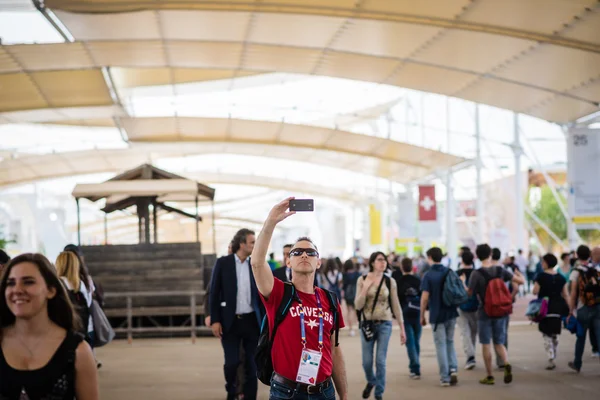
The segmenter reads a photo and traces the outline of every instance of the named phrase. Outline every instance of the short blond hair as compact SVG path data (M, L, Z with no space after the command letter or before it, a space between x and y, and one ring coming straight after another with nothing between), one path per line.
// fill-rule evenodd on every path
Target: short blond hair
M79 261L77 257L74 253L70 252L61 252L57 258L55 263L57 271L57 275L60 277L65 277L71 286L72 290L76 293L80 292L79 291L81 282L80 277L80 265Z

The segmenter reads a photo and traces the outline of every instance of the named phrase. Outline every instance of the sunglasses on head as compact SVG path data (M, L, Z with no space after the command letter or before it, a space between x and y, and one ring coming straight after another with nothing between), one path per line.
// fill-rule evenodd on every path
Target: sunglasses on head
M319 255L318 251L314 249L310 248L296 248L290 251L290 256L293 257L301 256L304 252L309 257L318 257Z

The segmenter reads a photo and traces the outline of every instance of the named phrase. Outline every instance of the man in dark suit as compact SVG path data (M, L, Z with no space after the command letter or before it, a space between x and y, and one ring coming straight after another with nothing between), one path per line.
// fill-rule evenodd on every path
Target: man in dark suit
M283 262L282 267L277 268L273 272L274 277L278 278L284 282L291 282L291 268L287 267L287 259L289 258L289 254L292 248L292 244L286 244L283 248Z
M240 343L245 351L245 381L243 392L244 400L256 400L258 385L254 357L259 338L261 321L264 314L254 277L251 270L249 257L252 252L255 241L255 233L247 229L241 229L234 237L232 247L233 254L218 259L213 270L210 293L211 326L214 335L221 339L225 357L224 373L226 382L227 400L234 400L236 396L237 381L236 376L238 366L240 362Z

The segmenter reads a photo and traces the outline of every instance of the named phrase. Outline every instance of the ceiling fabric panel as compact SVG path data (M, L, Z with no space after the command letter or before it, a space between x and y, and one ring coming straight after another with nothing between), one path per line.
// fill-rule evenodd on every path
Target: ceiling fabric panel
M43 122L46 124L59 125L72 126L95 127L108 127L112 128L115 127L115 123L113 119L103 119L99 118L97 119L84 119L64 120L57 122Z
M600 75L596 79L583 83L580 87L570 90L569 93L581 98L584 98L596 101L596 102L600 103Z
M346 53L330 52L325 55L321 63L320 62L314 72L317 75L324 75L359 80L377 82L384 82L392 73L398 65L398 61L390 59L376 58L365 56Z
M243 67L250 70L267 71L284 71L294 73L310 74L322 54L321 50L317 49L293 48L278 48L275 50L272 46L256 45L249 45L246 50Z
M600 62L600 54L591 53L573 49L543 45L528 55L510 63L505 67L496 71L494 75L504 78L526 82L536 86L548 88L559 91L567 91L576 85L596 76L600 76L599 66ZM599 97L594 101L600 101Z
M343 33L332 43L331 48L336 50L368 54L378 56L383 56L403 58L408 57L416 50L440 31L440 28L419 25L407 24L401 24L389 22L366 20L357 20L350 21Z
M88 42L87 46L93 58L99 65L108 66L139 67L164 67L168 65L164 54L164 44L160 41L150 40L148 41L119 41L97 42Z
M131 13L115 14L95 14L82 16L77 14L56 11L57 16L75 38L82 41L91 40L116 40L126 38L130 40L152 40L161 38L160 29L156 13L152 11L147 11Z
M165 39L178 40L221 41L240 41L244 40L245 33L248 28L251 13L245 12L224 12L178 11L160 11L159 13L163 36Z
M167 85L173 83L177 84L218 80L229 79L236 77L257 75L256 73L243 71L223 70L188 68L150 68L146 69L138 68L111 68L111 74L116 86L120 88L131 88L147 86Z
M238 67L243 47L243 43L227 43L205 42L173 41L168 42L167 49L171 65L179 67L200 68L211 68L234 69Z
M285 14L257 14L253 23L253 27L247 41L256 43L271 44L283 44L291 46L311 47L322 48L327 47L332 38L345 22L340 18L318 16Z
M281 129L281 124L275 124L267 122L253 121L234 119L230 119L227 124L227 127L224 133L226 138L234 141L238 140L243 142L246 141L252 141L270 143L278 142L278 133Z
M408 0L397 0L393 1L385 0L365 0L363 8L367 11L373 11L398 14L406 14L439 18L452 19L461 12L462 8L469 5L470 0L446 0L441 2L438 0L422 0L418 1Z
M418 61L481 73L487 72L496 66L522 52L532 46L536 42L483 33L460 31L448 31L439 39L434 41L413 58Z
M48 101L50 107L66 107L82 105L101 105L112 104L112 100L102 74L99 70L82 70L78 71L56 71L36 72L30 73L33 79L39 87L44 96Z
M475 83L460 91L457 95L462 98L476 102L490 105L501 108L509 108L519 112L524 112L534 105L538 104L549 97L548 93L544 91L530 88L526 88L518 85L491 79L484 78L479 80Z
M14 57L7 51L8 47L6 46L0 46L0 73L13 72L20 72L22 69L19 64L15 61Z
M588 115L599 110L598 108L575 100L563 97L554 97L543 102L527 110L528 113L539 118L546 119L550 116L554 116L558 118L568 118L569 115Z
M87 107L59 108L53 108L19 111L3 113L2 116L12 123L24 123L57 122L71 120L88 121L86 120L99 118L106 119L111 119L115 116L122 116L123 111L119 106L113 105L107 105L109 106Z
M0 107L0 112L28 109L43 108L48 106L47 102L33 80L27 74L17 73L0 74Z
M573 26L566 30L566 32L562 35L567 38L593 43L600 44L600 11L597 6L594 11L588 12L581 16L577 23Z
M585 7L593 7L598 0L515 0L478 0L462 18L467 21L496 26L502 26L513 29L525 29L545 33L550 35L564 24L571 22L572 18L582 12Z
M407 63L385 82L388 84L429 92L449 95L455 93L477 78L474 75L441 68L412 63Z
M23 70L35 71L67 69L88 69L96 66L82 42L71 43L49 44L39 49L35 46L25 45L14 45L5 47L10 53L19 63Z

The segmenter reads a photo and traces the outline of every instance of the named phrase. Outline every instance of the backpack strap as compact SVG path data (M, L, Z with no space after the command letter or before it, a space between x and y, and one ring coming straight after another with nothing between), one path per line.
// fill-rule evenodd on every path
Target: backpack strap
M388 306L390 309L392 313L392 315L395 319L391 302L392 287L391 282L391 278L385 275L384 276L385 281L388 291Z
M335 339L335 347L339 347L339 332L340 326L338 311L338 304L337 296L334 295L334 293L328 290L324 290L328 298L330 304L330 308L334 319Z
M487 286L491 280L495 278L496 277L492 276L487 269L483 267L477 270L475 270L480 272L484 278Z
M441 311L444 305L443 300L443 296L441 296L440 299L440 312L436 321L434 328L434 332L436 332L439 324L439 320L441 317ZM443 294L445 284L448 277L451 271L449 267L448 270L444 275L441 282L441 291Z
M270 336L270 342L272 346L277 329L281 323L285 318L292 304L293 300L297 298L297 293L294 286L291 282L285 282L284 285L284 291L283 296L276 314L273 329ZM267 318L265 315L265 319Z

